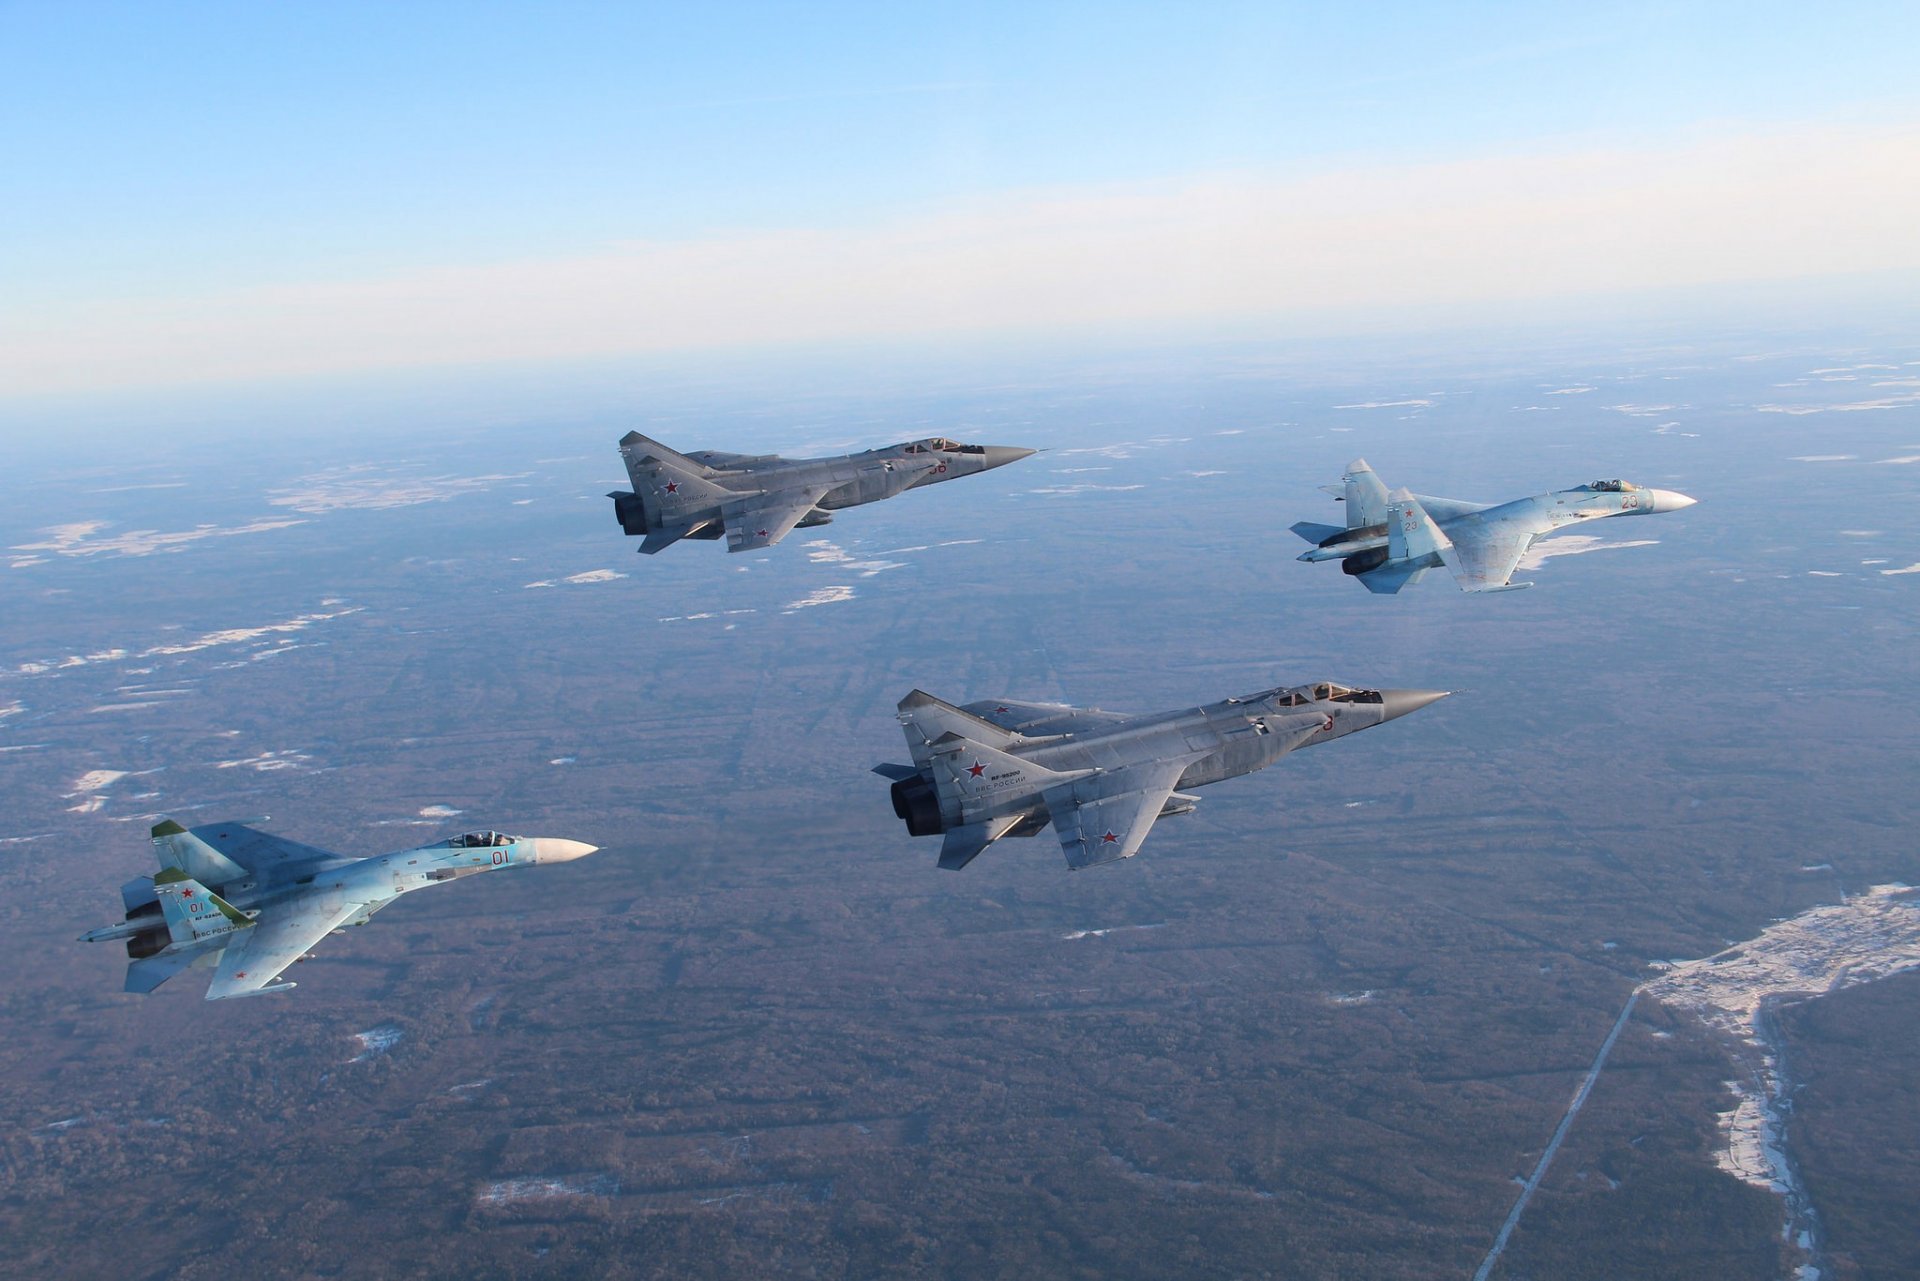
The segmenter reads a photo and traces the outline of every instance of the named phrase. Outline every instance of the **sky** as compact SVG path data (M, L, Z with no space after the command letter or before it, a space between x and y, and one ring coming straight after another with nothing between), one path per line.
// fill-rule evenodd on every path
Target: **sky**
M960 335L1076 332L1114 323L1203 327L1289 315L1370 318L1681 287L1870 277L1920 268L1920 6L1882 5L727 4L11 3L0 11L0 400L640 354Z

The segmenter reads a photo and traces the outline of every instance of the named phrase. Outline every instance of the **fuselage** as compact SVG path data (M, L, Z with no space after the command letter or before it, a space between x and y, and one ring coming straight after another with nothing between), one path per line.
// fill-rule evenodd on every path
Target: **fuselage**
M1175 789L1185 791L1261 770L1293 750L1329 742L1394 719L1445 696L1439 691L1355 689L1324 681L1223 700L1213 704L1092 724L1067 708L1060 720L1073 726L1066 733L1043 719L1019 725L1017 732L1027 740L1004 749L1010 755L1061 775L1114 774L1145 763L1197 757L1181 774ZM1010 768L1004 781L986 769L968 796L936 798L936 789L924 772L893 785L894 808L915 836L1014 815L1044 816L1048 806L1041 792ZM1191 805L1175 796L1165 813L1180 812ZM938 826L932 822L934 805L938 805Z
M1414 495L1436 524L1451 539L1458 542L1500 527L1515 527L1539 538L1594 519L1666 512L1692 505L1695 500L1675 492L1637 486L1625 481L1602 481L1485 507L1432 496ZM1310 562L1340 559L1388 549L1390 537L1385 523L1353 528L1334 534L1298 557Z
M361 924L378 909L402 894L473 875L546 862L570 861L595 849L582 842L550 838L525 838L490 831L467 834L427 846L371 857L355 858L332 855L288 861L207 887L238 911L256 918L320 903L361 904L366 909L347 924ZM132 902L126 920L82 935L83 942L128 938L130 956L137 958L166 950L171 940L150 881L145 882L144 902ZM130 891L144 882L129 883Z

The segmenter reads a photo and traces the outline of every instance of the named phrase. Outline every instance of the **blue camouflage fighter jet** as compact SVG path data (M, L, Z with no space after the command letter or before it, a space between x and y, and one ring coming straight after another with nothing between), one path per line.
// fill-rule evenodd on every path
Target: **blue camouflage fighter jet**
M1323 487L1345 505L1345 527L1302 521L1291 526L1292 531L1314 546L1297 559L1308 562L1337 560L1372 593L1391 594L1419 581L1431 567L1445 565L1464 592L1481 593L1529 588L1533 583L1510 581L1522 558L1535 540L1595 519L1672 512L1694 505L1698 500L1683 494L1612 479L1499 504L1481 504L1414 494L1403 488L1391 493L1363 459L1348 466L1342 487Z
M519 837L491 831L469 833L429 846L376 857L353 858L288 840L236 823L213 824L189 830L169 819L151 829L160 872L122 885L125 920L81 935L82 943L125 939L129 958L125 991L147 993L189 967L213 967L207 1000L292 989L278 977L333 931L367 922L373 914L403 894L476 874L529 865L573 861L598 848L575 840Z

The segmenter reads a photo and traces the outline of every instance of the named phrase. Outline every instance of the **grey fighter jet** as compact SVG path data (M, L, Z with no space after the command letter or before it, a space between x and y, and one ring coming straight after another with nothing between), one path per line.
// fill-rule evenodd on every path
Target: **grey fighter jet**
M517 837L491 831L471 833L426 847L375 857L353 858L297 843L234 822L187 829L170 820L151 829L161 871L153 877L138 877L122 885L125 921L82 934L81 942L125 939L129 958L125 991L147 993L190 966L214 967L207 1000L291 989L295 984L275 980L331 932L361 924L401 894L475 874L535 864L572 861L595 851L597 846L566 839Z
M906 490L974 474L1027 457L1037 451L1018 447L970 445L939 437L904 443L855 454L815 459L787 459L771 455L751 456L710 451L683 454L637 432L628 432L619 445L634 489L610 493L623 532L645 537L638 550L651 555L682 539L726 539L729 553L771 547L793 529L828 524L835 510L890 498Z
M1390 594L1419 581L1430 567L1446 565L1463 591L1475 593L1522 589L1534 584L1509 581L1524 554L1536 539L1594 519L1670 512L1693 506L1697 499L1672 491L1643 487L1619 479L1599 480L1576 488L1490 505L1413 494L1403 488L1390 493L1364 460L1356 460L1347 468L1343 487L1324 487L1345 504L1346 527L1304 522L1293 524L1292 531L1315 546L1297 559L1310 562L1340 559L1344 573L1356 577L1371 592Z
M989 700L957 707L916 689L897 705L914 764L877 766L873 771L893 780L892 805L912 836L943 835L939 867L958 871L1001 836L1034 836L1051 822L1073 871L1135 855L1157 818L1193 811L1198 800L1186 790L1260 770L1297 748L1317 745L1396 719L1446 696L1446 691L1354 689L1324 681L1160 714L1128 715L1062 705Z

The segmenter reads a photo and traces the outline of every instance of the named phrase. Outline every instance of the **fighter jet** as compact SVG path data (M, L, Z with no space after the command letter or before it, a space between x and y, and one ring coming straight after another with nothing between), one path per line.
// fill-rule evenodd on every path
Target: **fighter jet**
M1001 836L1031 837L1052 823L1070 869L1077 870L1132 857L1157 818L1191 812L1199 800L1187 790L1260 770L1295 749L1322 744L1397 718L1446 697L1446 691L1355 689L1323 681L1166 713L1128 715L1056 704L988 700L957 707L916 689L897 705L913 763L877 765L873 771L893 780L892 805L912 836L943 835L938 867L958 871Z
M466 876L535 864L567 862L594 852L598 847L574 840L518 837L491 831L471 833L429 846L376 857L352 858L288 840L234 822L187 829L169 819L151 829L161 870L155 877L136 877L122 886L125 921L82 934L80 942L125 939L129 958L125 991L147 993L190 966L214 967L207 1000L292 989L296 984L275 980L329 934L349 925L362 925L399 895Z
M1346 470L1343 487L1322 487L1345 503L1346 527L1304 522L1293 524L1292 531L1315 546L1297 558L1307 562L1340 559L1344 573L1356 577L1371 592L1390 594L1419 581L1432 566L1446 565L1463 591L1475 593L1523 589L1534 584L1509 581L1523 555L1536 539L1594 519L1670 512L1693 506L1697 499L1672 491L1642 487L1620 479L1598 480L1579 487L1495 505L1480 504L1413 494L1403 488L1390 493L1364 460L1355 460Z
M618 442L634 489L610 492L622 530L629 535L644 535L639 551L651 555L682 539L726 539L729 553L770 548L792 530L828 524L835 510L891 498L906 490L974 474L1027 457L1037 451L1018 447L971 445L934 437L854 454L815 459L787 459L772 455L749 456L709 450L683 454L635 431Z

